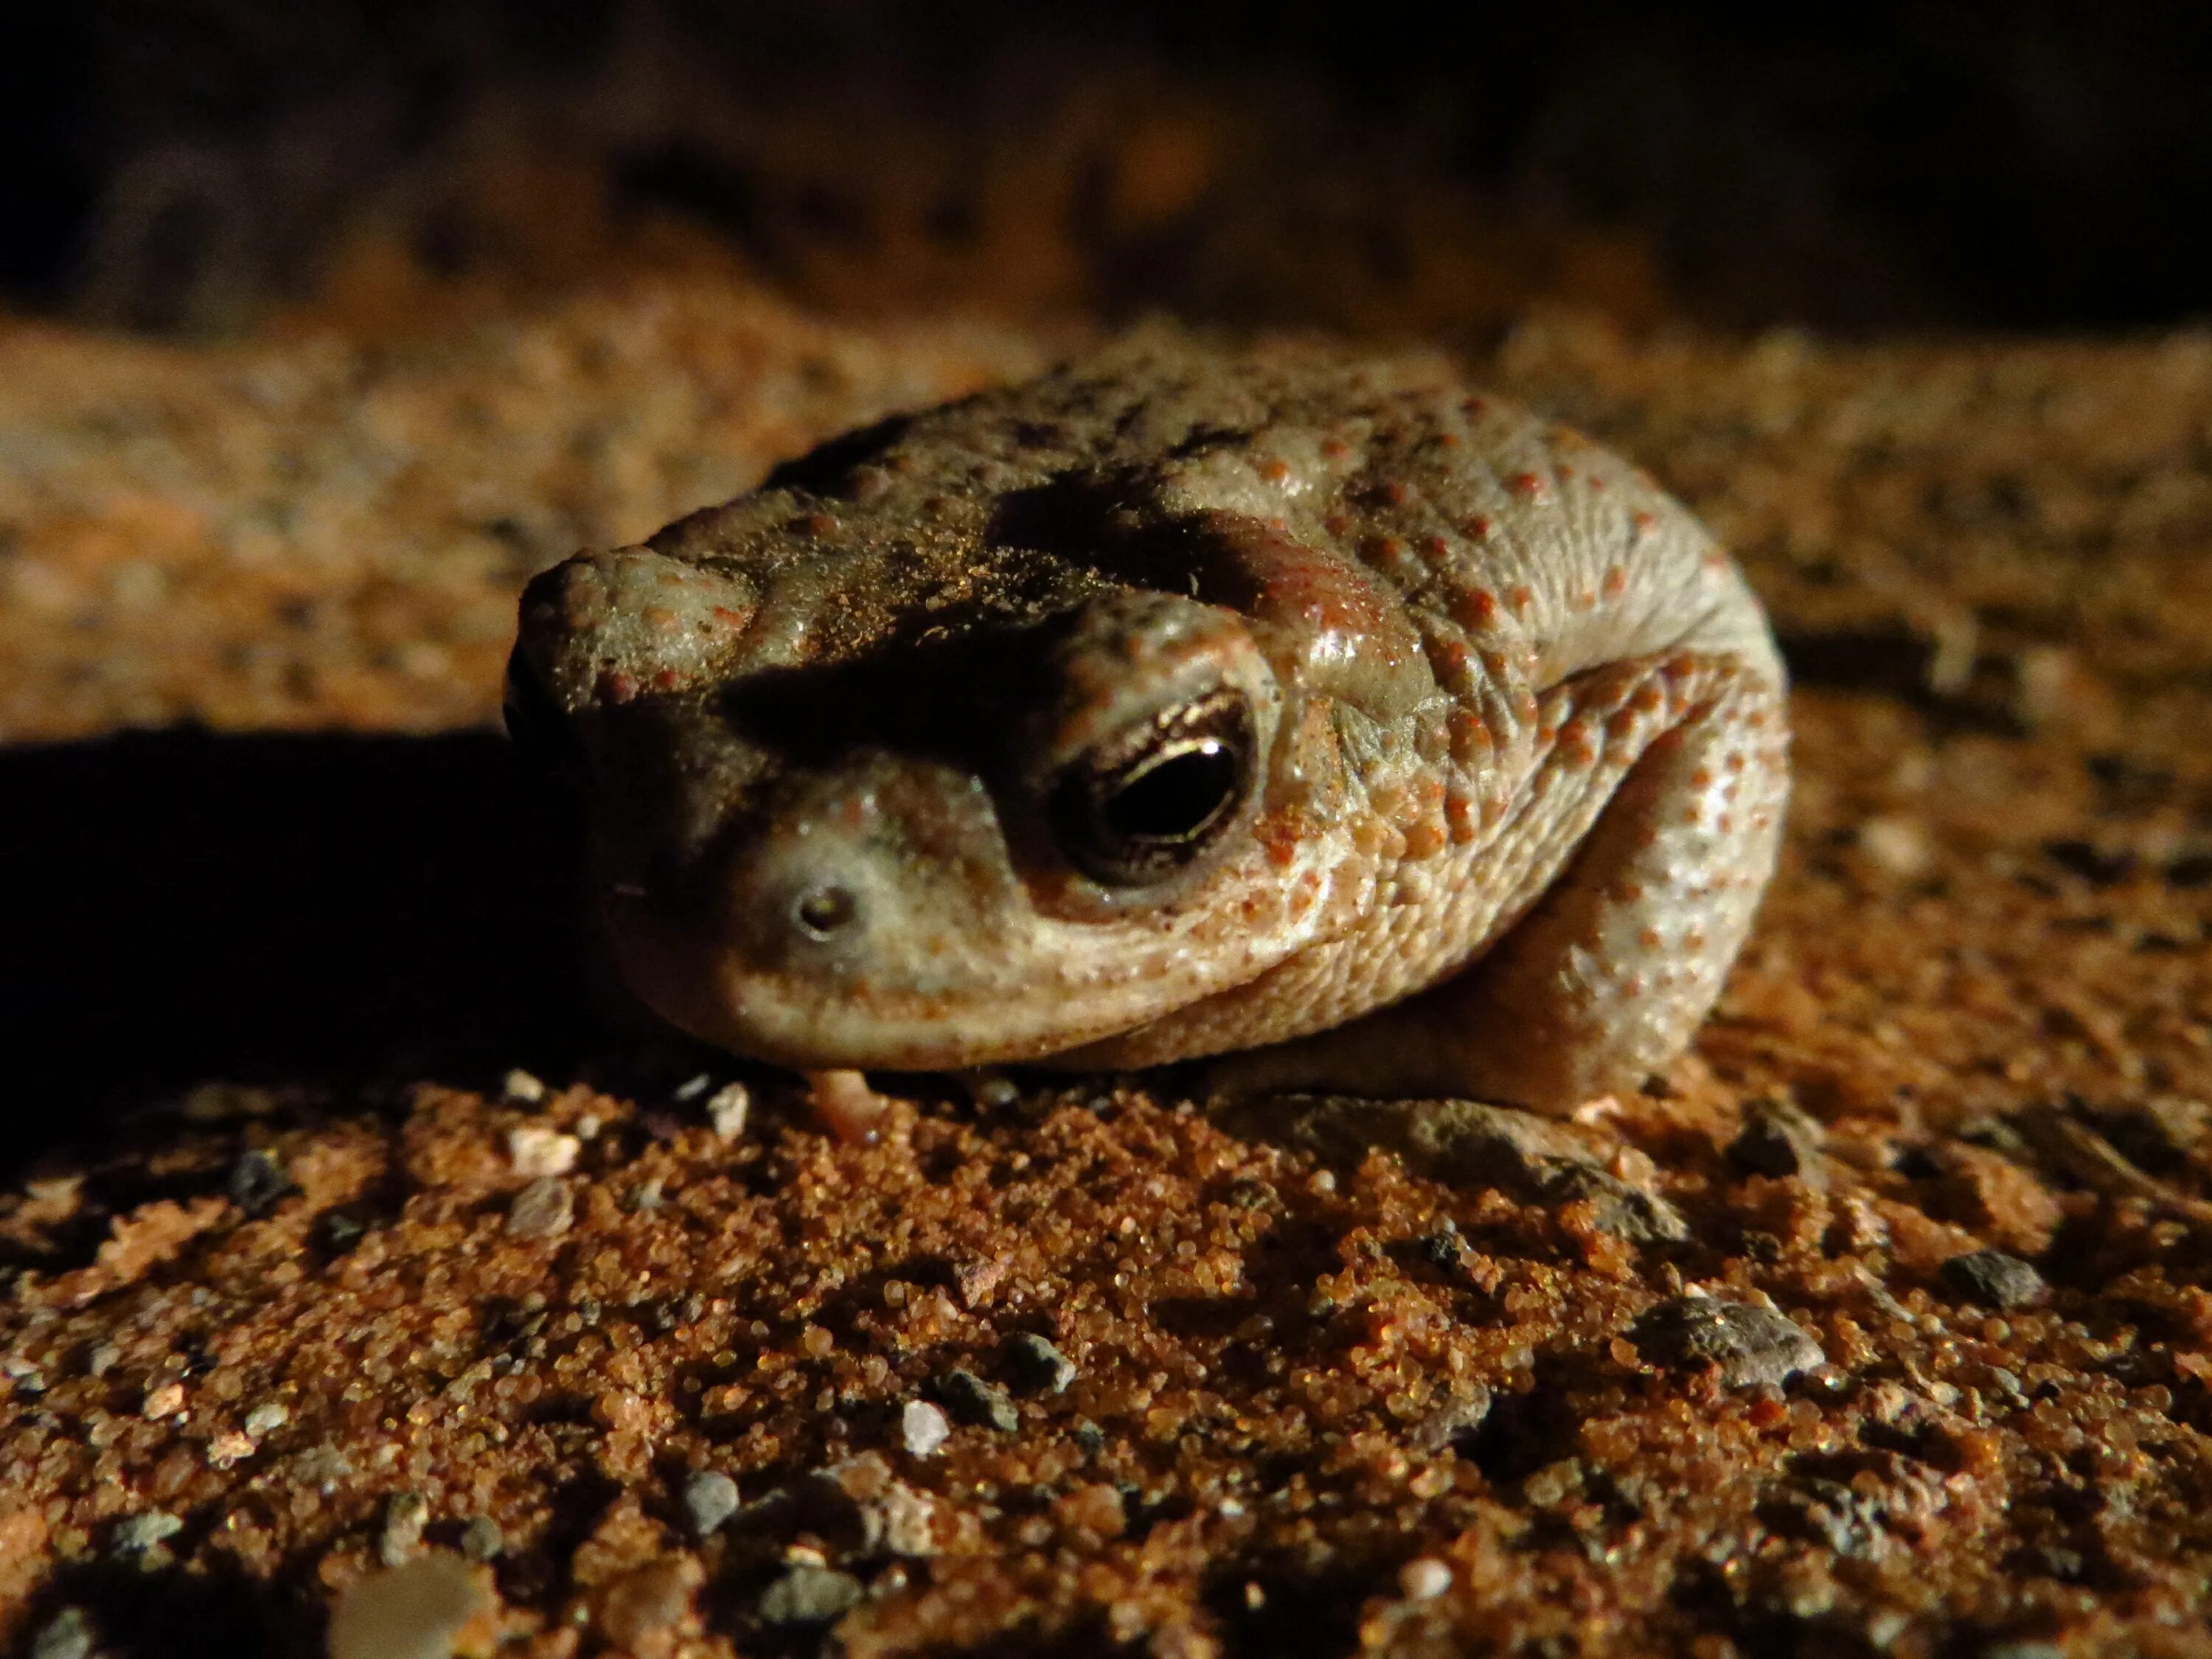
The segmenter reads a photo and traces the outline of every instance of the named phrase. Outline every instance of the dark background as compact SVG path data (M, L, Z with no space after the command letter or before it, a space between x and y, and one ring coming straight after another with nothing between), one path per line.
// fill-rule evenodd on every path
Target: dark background
M952 3L569 0L20 0L0 9L0 292L11 302L148 328L236 328L270 298L312 291L333 236L368 210L410 221L422 256L447 270L502 257L434 197L463 143L550 149L601 167L617 208L683 214L806 291L809 251L832 245L860 259L885 203L808 148L830 131L889 156L916 130L966 146L980 173L1105 88L1214 106L1277 164L1231 174L1133 237L1102 224L1066 227L1095 262L1090 308L1279 314L1297 307L1268 287L1224 276L1208 225L1249 207L1254 178L1295 193L1300 175L1342 174L1385 193L1408 179L1462 193L1502 229L1595 224L1641 238L1684 310L1720 325L2115 330L2203 316L2212 240L2212 9L2198 4L1951 4L1765 9L1757 22L1718 22L1726 8L1662 3L1446 8L1267 5L1248 0L957 0ZM950 245L975 232L957 164L919 221ZM894 283L867 292L887 304L914 297Z

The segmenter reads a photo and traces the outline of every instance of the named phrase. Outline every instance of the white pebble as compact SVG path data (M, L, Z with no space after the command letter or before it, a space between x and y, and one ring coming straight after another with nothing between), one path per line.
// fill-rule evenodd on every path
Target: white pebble
M544 1083L526 1070L515 1067L507 1073L502 1083L502 1093L507 1099L516 1103L533 1104L544 1101L549 1091Z
M740 1137L745 1130L750 1109L750 1091L743 1083L731 1082L714 1092L704 1103L715 1134L721 1139L730 1139Z
M532 1178L557 1176L569 1172L577 1162L581 1143L576 1136L539 1126L522 1126L510 1131L507 1139L508 1157L516 1173Z
M1399 1572L1399 1585L1403 1595L1407 1600L1420 1601L1433 1600L1442 1595L1449 1589L1453 1580L1452 1571L1447 1564L1432 1557L1420 1557L1406 1563Z
M905 1406L901 1420L905 1448L914 1455L925 1457L933 1455L950 1436L951 1429L945 1415L937 1406L923 1401L911 1401Z
M1908 878L1923 873L1932 861L1932 854L1924 830L1917 819L1899 814L1872 817L1859 824L1856 836L1859 846L1872 861L1893 875Z

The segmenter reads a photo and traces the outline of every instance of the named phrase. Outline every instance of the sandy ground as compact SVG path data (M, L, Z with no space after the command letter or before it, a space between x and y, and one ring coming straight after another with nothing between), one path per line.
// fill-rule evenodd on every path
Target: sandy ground
M2033 1656L2203 1651L2212 1546L2212 341L1828 346L1791 334L1739 342L1532 311L1470 370L1632 453L1709 517L1769 599L1796 676L1797 792L1784 867L1720 1010L1693 1052L1644 1091L1562 1131L1478 1113L1404 1154L1209 1122L1166 1086L1035 1085L986 1105L940 1082L896 1079L892 1130L870 1148L823 1136L789 1080L608 1038L540 1083L487 1061L345 1086L301 1078L176 1092L96 1150L48 1156L0 1194L0 1639L46 1654L204 1652L811 1654L832 1633L846 1654L1763 1653ZM404 333L292 324L246 342L195 348L0 323L0 736L95 771L144 759L89 742L124 728L198 722L211 758L257 732L447 733L493 720L514 592L535 568L734 492L816 434L1033 368L1079 333L970 322L830 324L727 277L696 274ZM492 934L461 959L426 935L422 967L460 1005L531 971Z

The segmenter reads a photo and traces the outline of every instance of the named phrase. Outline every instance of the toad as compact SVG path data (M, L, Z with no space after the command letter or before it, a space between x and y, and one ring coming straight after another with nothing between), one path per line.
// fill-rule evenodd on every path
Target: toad
M1763 611L1729 557L1646 473L1570 430L1467 386L1438 359L1352 357L1302 344L1231 352L1157 334L1128 340L1036 380L854 431L776 469L755 492L677 521L641 545L580 554L536 579L524 595L509 690L509 727L585 792L597 918L619 976L658 1015L713 1045L804 1070L967 1068L1004 1063L1121 1069L1206 1058L1223 1090L1468 1097L1556 1113L1637 1083L1681 1051L1714 1002L1774 866L1788 784L1783 672Z

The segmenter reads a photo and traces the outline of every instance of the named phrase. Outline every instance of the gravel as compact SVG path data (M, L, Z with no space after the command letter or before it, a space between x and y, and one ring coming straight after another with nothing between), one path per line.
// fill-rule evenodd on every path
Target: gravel
M386 1503L378 1547L380 1559L387 1567L398 1566L412 1557L420 1547L422 1532L429 1518L429 1504L422 1493L410 1491L396 1493Z
M29 1659L88 1659L94 1648L94 1632L88 1617L82 1608L70 1607L61 1610L40 1627L29 1649Z
M2039 1271L2026 1261L1998 1250L1987 1249L1954 1256L1943 1262L1941 1271L1944 1282L1960 1296L1995 1309L2008 1310L2034 1305L2047 1297L2049 1286Z
M1078 1375L1078 1367L1058 1347L1042 1335L1021 1333L1010 1339L1005 1347L1006 1364L1015 1386L1025 1393L1056 1395L1064 1392Z
M1631 1336L1646 1361L1675 1369L1692 1370L1709 1364L1717 1367L1723 1382L1729 1387L1782 1384L1791 1376L1825 1363L1825 1353L1814 1339L1785 1316L1769 1309L1717 1298L1686 1297L1658 1304L1637 1322Z
M685 1481L681 1497L694 1534L702 1540L717 1531L739 1508L740 1492L736 1482L724 1472L704 1470L693 1472Z
M557 1176L545 1176L532 1180L517 1192L510 1205L505 1229L512 1236L523 1238L550 1238L568 1232L574 1221L573 1194Z
M850 1574L822 1566L800 1564L791 1568L766 1589L758 1605L762 1621L776 1627L826 1623L841 1616L859 1602L863 1594L860 1582Z
M1020 1417L1006 1392L963 1368L956 1368L940 1375L933 1386L937 1398L957 1420L976 1426L988 1426L1002 1432L1012 1432L1019 1427Z
M732 1082L717 1090L705 1099L704 1108L714 1133L723 1139L734 1139L743 1136L748 1122L751 1101L749 1089L743 1083Z
M902 1436L906 1449L915 1456L927 1457L934 1455L950 1436L951 1427L945 1412L927 1401L908 1401L902 1413Z
M1489 1416L1493 1400L1492 1389L1480 1382L1469 1382L1455 1389L1443 1401L1415 1423L1408 1433L1408 1441L1416 1449L1432 1454L1462 1447L1473 1439Z
M1823 1150L1824 1132L1818 1121L1793 1104L1780 1101L1760 1101L1747 1109L1743 1128L1728 1147L1730 1163L1746 1173L1777 1178L1801 1178L1822 1189L1827 1185Z
M247 1218L259 1218L270 1212L284 1198L299 1191L276 1154L263 1149L249 1149L234 1160L225 1182L226 1194Z
M523 1125L512 1129L507 1135L507 1150L510 1164L517 1174L533 1178L565 1175L574 1168L582 1146L578 1137L541 1125Z
M117 1522L111 1535L111 1553L118 1556L142 1556L152 1551L182 1530L184 1523L179 1517L162 1510L149 1510Z

